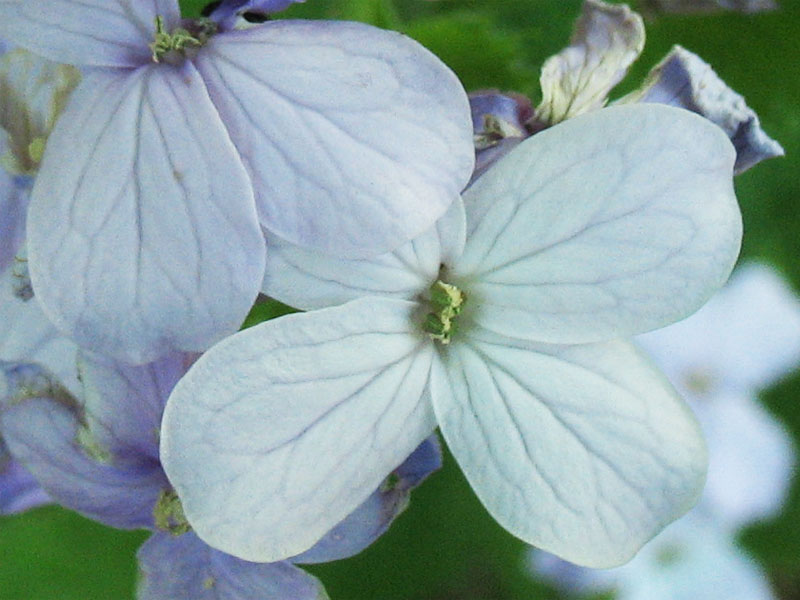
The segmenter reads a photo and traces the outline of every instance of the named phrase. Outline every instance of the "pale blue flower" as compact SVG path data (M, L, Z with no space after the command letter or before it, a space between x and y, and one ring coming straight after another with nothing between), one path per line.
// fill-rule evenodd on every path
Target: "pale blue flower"
M141 365L168 350L200 351L238 328L256 298L263 273L265 244L261 227L290 241L344 256L369 256L394 248L428 228L451 204L471 176L473 158L468 100L457 78L437 58L407 37L358 23L319 21L274 21L243 30L228 29L212 20L182 21L176 0L0 0L0 36L48 58L80 66L85 75L48 142L32 194L28 217L29 255L32 284L47 314L59 328L90 349Z

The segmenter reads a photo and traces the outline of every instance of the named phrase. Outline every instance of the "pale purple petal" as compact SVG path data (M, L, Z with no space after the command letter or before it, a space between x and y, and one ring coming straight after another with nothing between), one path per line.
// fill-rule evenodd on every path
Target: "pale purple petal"
M671 51L651 72L642 89L629 98L644 102L664 103L690 110L707 118L722 128L730 138L737 152L735 171L737 175L765 159L784 155L783 148L763 131L756 113L745 104L745 99L726 85L706 62L691 52L676 45Z
M148 46L153 40L155 32L155 16L163 16L167 30L179 24L180 15L177 0L0 0L0 37L54 61L78 65L113 67L136 67L151 61L151 51Z
M152 363L140 366L130 366L120 362L85 353L80 355L78 363L84 390L84 403L87 421L97 442L116 456L148 457L154 461L159 461L158 447L161 419L165 403L174 386L186 371L191 357L181 353L169 354Z
M132 71L94 71L83 79L51 135L33 191L28 217L29 268L37 297L54 324L88 348L139 365L174 350L203 351L220 338L238 329L256 297L264 269L264 239L259 227L249 179L206 92L199 75L188 62L181 67L150 67Z
M744 13L753 13L776 10L780 6L776 0L645 0L646 5L656 10L671 13L682 13L686 14L697 13L709 13L727 10L736 11Z
M35 479L20 463L10 456L1 437L0 438L0 515L7 515L22 512L41 505L51 503L52 501Z
M343 559L357 554L370 545L388 529L392 522L408 505L411 491L433 472L441 467L441 451L437 436L433 435L426 440L398 467L391 473L380 487L360 506L343 521L322 538L316 545L306 552L291 559L293 563L309 564Z
M475 92L469 95L473 124L474 138L476 153L476 163L473 175L473 180L480 176L488 167L530 135L526 123L532 118L533 110L529 99L519 94L503 94L496 91Z
M302 2L306 0L222 0L208 15L210 19L214 20L222 30L232 29L236 24L239 18L246 13L251 13L267 15L284 10L295 3Z
M0 275L14 263L15 258L25 239L25 225L29 194L29 186L20 180L28 178L10 175L4 168L0 167L0 241ZM5 153L7 146L3 143L0 147L0 154Z
M328 598L320 581L287 562L265 563L254 563L241 560L212 549L191 532L176 537L166 533L157 532L137 552L141 576L137 592L137 600L163 600L167 598L185 600L323 600Z
M456 76L431 53L407 37L358 23L284 20L215 36L200 50L195 62L252 179L263 227L288 241L340 256L355 257L373 256L392 250L431 227L463 189L472 174L474 158L469 108L466 96Z
M169 485L158 463L146 460L118 465L89 439L82 420L81 408L62 396L48 398L26 398L6 406L0 414L0 426L10 453L28 469L52 498L65 506L106 524L120 528L153 527L153 510L162 489L168 489Z

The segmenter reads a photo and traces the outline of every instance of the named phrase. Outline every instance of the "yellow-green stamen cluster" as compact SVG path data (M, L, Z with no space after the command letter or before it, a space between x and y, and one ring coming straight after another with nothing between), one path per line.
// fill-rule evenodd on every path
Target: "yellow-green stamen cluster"
M192 529L185 516L181 502L175 491L171 490L162 490L154 508L153 513L155 524L158 529L168 532L176 536L184 534Z
M184 28L176 28L171 32L167 32L164 25L163 16L157 16L155 20L156 31L154 40L149 46L152 52L152 60L157 63L172 53L185 54L186 49L197 48L203 45L214 32L215 27L211 21L206 20L198 21L196 34Z
M426 315L422 328L434 339L444 344L449 344L454 327L454 319L461 313L467 296L457 287L438 280L430 287L430 302L435 311Z

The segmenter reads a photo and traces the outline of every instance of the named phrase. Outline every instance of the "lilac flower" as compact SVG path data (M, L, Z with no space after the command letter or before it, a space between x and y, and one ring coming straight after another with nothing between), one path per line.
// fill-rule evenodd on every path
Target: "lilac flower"
M483 131L476 126L478 164L481 171L523 139L561 121L605 106L610 92L623 78L644 47L645 33L642 18L625 5L612 4L597 0L585 0L569 46L545 62L540 79L543 97L531 118L512 128L494 128L490 150L486 150ZM650 73L641 88L614 103L650 102L667 104L696 112L722 128L732 141L737 151L735 173L741 173L763 160L783 155L783 148L762 130L756 113L746 105L743 97L730 89L701 58L677 45ZM477 108L491 120L508 121L508 102L512 97L496 94L475 96L473 110ZM515 98L518 110L526 110L524 99Z
M395 252L370 260L339 260L283 243L275 245L268 260L264 291L289 305L320 310L279 318L230 337L207 352L177 385L164 412L161 458L197 534L212 546L250 560L277 560L303 551L366 497L389 469L438 426L470 483L489 512L515 536L577 562L597 566L618 565L697 500L705 475L705 449L698 425L677 395L623 338L673 322L697 309L726 279L738 252L741 222L732 189L733 148L720 129L688 111L653 105L633 105L586 113L525 140L476 181L432 230Z
M291 563L313 563L344 558L360 551L384 532L395 517L406 507L410 490L440 465L441 456L436 438L428 439L402 464L359 507L305 555L272 564L246 562L210 548L192 533L184 518L180 503L161 468L158 456L159 427L165 398L185 370L192 357L173 353L153 363L136 368L86 354L80 357L81 378L84 386L83 400L79 402L44 370L31 364L4 365L3 372L6 390L0 420L0 429L12 456L28 470L54 500L100 522L119 528L148 528L155 532L138 553L142 576L138 593L139 600L184 599L260 600L266 598L309 600L326 597L320 583Z
M0 35L48 58L80 66L85 75L49 140L31 198L28 220L30 271L36 293L54 324L90 349L141 365L167 350L200 351L238 328L256 297L264 266L263 228L290 241L345 256L371 255L394 248L430 226L446 209L470 178L473 162L468 102L459 81L439 60L407 37L360 24L341 22L275 21L244 30L227 29L227 20L181 21L177 0L0 0ZM237 3L224 3L219 10L230 12Z
M727 286L696 314L679 323L638 338L695 410L706 434L710 458L707 485L696 509L651 541L631 563L621 568L607 571L586 570L539 551L532 554L532 565L536 572L565 590L586 592L616 589L621 600L740 599L744 600L773 599L767 580L756 564L736 546L735 535L744 525L777 514L786 497L795 460L790 437L783 427L760 406L754 396L800 364L800 302L772 268L751 263L738 269Z

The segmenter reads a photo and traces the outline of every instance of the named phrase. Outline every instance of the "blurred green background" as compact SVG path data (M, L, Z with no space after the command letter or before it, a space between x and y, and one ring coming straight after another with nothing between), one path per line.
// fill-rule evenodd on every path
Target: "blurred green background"
M638 85L647 71L677 43L701 55L732 88L743 94L761 118L765 130L784 145L788 158L768 160L735 180L745 222L744 257L770 261L800 290L800 189L796 158L800 147L800 3L782 0L780 12L755 15L661 16L648 20L646 51L614 95L618 96ZM554 590L533 582L525 572L525 545L511 537L488 516L462 477L451 456L446 455L444 468L414 493L411 506L382 539L358 557L308 569L323 580L333 600L500 600L559 599ZM541 62L567 44L581 0L309 0L281 16L359 20L405 32L438 54L460 77L468 91L489 88L523 92L538 103L538 75ZM0 600L131 600L136 576L135 550L148 534L110 530L57 507L46 507L18 517L0 518ZM740 541L766 569L777 593L784 599L800 599L800 484L798 479L781 517L745 531ZM798 374L769 391L762 399L800 441L800 378ZM205 2L201 0L181 1L186 16L197 15Z

